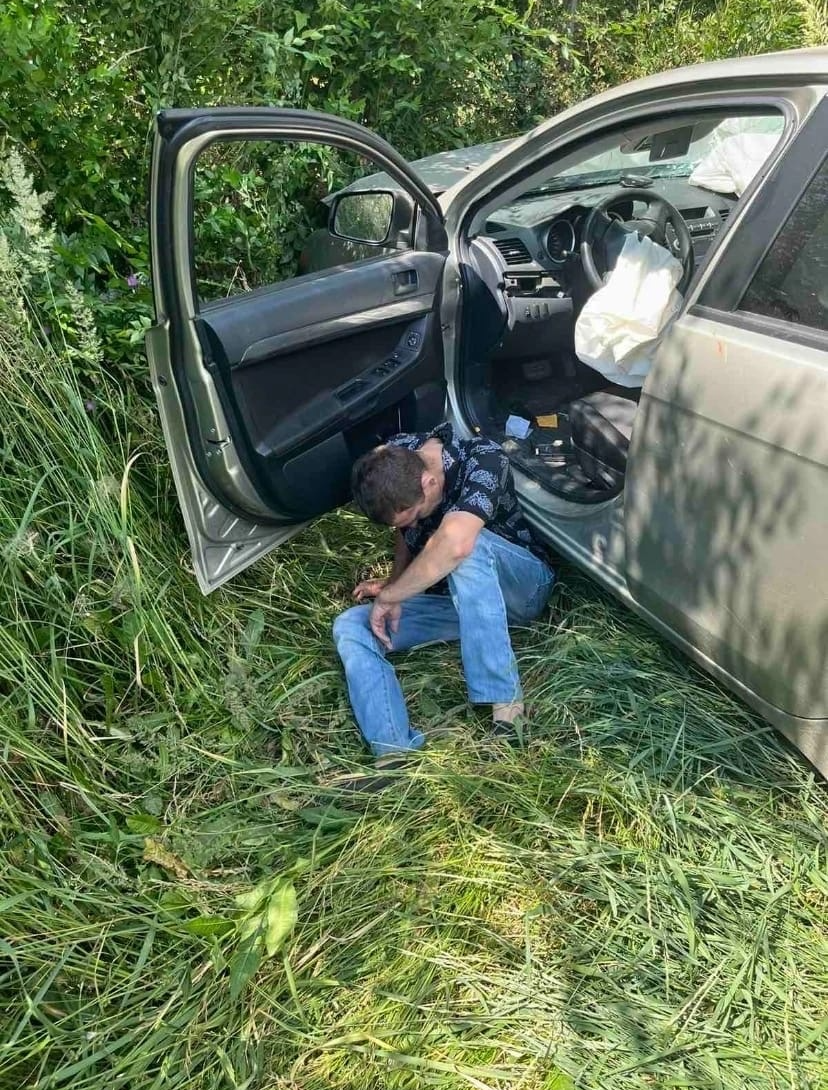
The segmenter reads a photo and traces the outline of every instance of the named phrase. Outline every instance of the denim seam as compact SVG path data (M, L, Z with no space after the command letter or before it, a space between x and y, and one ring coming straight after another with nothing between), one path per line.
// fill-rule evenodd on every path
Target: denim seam
M398 732L397 728L398 726L394 719L392 704L389 691L389 682L384 670L381 666L382 685L386 716L386 722L388 726L393 728L394 735L396 736ZM393 672L394 668L388 661L386 651L375 635L371 632L376 648L377 653L383 665ZM410 719L406 726L406 734L410 736ZM390 743L380 743L378 744L388 746Z

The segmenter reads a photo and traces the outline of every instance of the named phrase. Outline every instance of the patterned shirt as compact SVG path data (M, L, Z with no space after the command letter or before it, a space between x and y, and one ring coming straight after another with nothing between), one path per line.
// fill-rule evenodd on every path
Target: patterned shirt
M548 560L544 548L536 542L518 504L509 460L500 447L492 441L481 437L465 440L456 437L450 423L443 423L428 433L402 433L387 440L390 444L418 451L428 439L437 438L442 444L442 463L445 480L442 501L433 513L402 531L408 549L413 557L419 554L446 514L467 511L483 520L486 529L529 550L543 560Z

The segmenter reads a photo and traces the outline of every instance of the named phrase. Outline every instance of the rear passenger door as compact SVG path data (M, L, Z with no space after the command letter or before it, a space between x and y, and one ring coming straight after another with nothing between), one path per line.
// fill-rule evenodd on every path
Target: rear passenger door
M306 111L225 108L164 111L156 119L151 191L151 240L156 321L147 339L152 376L198 581L205 594L242 570L308 520L348 500L350 466L356 457L395 431L429 428L444 412L444 380L438 303L447 243L440 210L433 196L390 145L356 124ZM392 180L381 193L353 195L328 221L330 197L354 179L381 170ZM331 227L342 263L308 273L308 240Z
M645 385L633 436L625 490L627 582L638 603L730 675L750 701L786 731L815 763L825 760L828 712L828 156L828 103L823 99L747 206L734 210L732 232L694 300L665 339Z

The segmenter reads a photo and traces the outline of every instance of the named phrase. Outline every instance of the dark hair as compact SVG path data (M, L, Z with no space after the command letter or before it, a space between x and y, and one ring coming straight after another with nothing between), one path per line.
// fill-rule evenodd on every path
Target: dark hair
M415 451L392 445L384 445L375 448L360 457L353 467L351 479L352 492L355 503L365 515L373 521L387 525L391 524L395 515L413 506L423 498L422 475L426 466Z

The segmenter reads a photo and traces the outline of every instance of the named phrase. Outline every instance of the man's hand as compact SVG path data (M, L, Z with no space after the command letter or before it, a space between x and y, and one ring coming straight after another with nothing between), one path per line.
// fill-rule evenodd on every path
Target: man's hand
M389 652L393 648L390 634L398 632L402 608L401 603L384 603L381 598L377 598L373 604L369 620L371 631Z
M362 602L366 598L376 598L387 584L389 579L370 579L362 581L356 585L352 593L357 602Z

